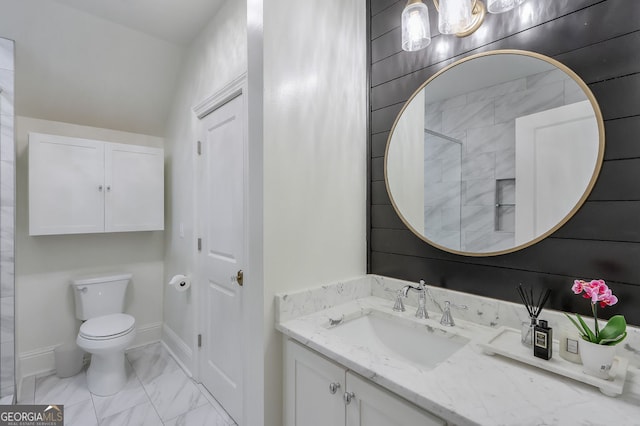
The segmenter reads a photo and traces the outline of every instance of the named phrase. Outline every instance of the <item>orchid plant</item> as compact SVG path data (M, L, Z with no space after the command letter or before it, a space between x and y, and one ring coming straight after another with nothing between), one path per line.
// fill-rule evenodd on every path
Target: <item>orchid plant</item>
M577 295L582 294L584 298L590 299L591 303L591 307L594 319L594 332L590 329L580 315L575 314L577 321L567 314L565 314L578 329L582 339L596 344L605 345L615 345L621 342L627 336L625 318L621 315L615 315L610 318L605 327L600 330L598 322L597 313L598 304L602 308L616 304L619 300L612 292L607 285L604 280L592 280L589 282L582 280L575 280L571 290Z

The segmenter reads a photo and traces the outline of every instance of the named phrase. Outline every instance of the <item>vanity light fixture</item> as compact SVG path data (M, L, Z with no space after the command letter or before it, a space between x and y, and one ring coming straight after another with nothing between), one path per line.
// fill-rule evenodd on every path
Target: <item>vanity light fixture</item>
M526 0L487 0L487 6L480 0L432 0L438 13L438 29L441 34L454 34L460 37L465 37L475 32L482 24L487 11L491 13L501 13L506 12L523 3ZM431 41L429 15L427 6L420 0L409 0L402 13L402 49L406 51L416 51L427 47Z

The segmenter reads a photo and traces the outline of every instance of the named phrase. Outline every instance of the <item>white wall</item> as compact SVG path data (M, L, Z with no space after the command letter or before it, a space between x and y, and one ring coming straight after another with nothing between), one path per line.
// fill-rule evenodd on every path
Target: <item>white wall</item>
M163 147L163 138L17 116L16 120L17 161L16 268L16 342L21 376L25 377L38 372L53 370L54 366L52 349L58 344L74 342L80 322L75 319L75 305L69 281L75 276L108 272L130 272L134 275L128 291L125 311L135 317L138 333L134 346L159 340L162 318L163 250L163 232L142 232L44 236L33 237L28 235L28 135L30 131L157 147Z
M0 36L16 40L16 110L19 115L31 117L162 136L165 130L165 120L170 109L172 92L181 64L183 47L164 41L51 0L0 0Z
M315 286L366 273L366 17L364 0L330 0L314 2L294 2L287 0L264 0L264 265L265 339L265 425L282 425L282 338L274 328L274 296L276 292Z
M263 64L263 0L247 0L247 41L248 63L247 80L248 92L247 96L248 180L247 231L251 242L247 252L247 269L244 277L247 283L244 302L245 314L244 330L250 330L244 343L245 349L244 409L243 418L246 425L264 426L265 389L264 335L271 333L272 325L264 322L264 282L263 278L264 266L263 245L264 230L263 209L264 205L263 196L264 192L263 177L264 166L263 157L263 101L264 97Z
M195 269L195 234L194 191L195 179L194 175L195 145L199 137L198 129L199 121L191 109L247 70L246 5L244 1L227 0L210 23L189 48L180 78L168 124L165 150L169 165L166 175L166 188L165 283L172 275L180 273L192 274ZM186 367L193 371L193 351L197 332L195 318L196 307L192 290L182 293L178 293L165 287L164 310L165 328L163 339ZM180 236L180 224L184 225L184 237Z

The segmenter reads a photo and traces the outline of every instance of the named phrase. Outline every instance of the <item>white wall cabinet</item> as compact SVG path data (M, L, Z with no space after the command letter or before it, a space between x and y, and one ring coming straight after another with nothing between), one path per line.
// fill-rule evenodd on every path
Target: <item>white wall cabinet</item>
M36 133L29 133L29 235L45 235L160 230L164 229L164 156L163 149Z
M288 339L285 343L285 426L412 426L416 425L427 426L446 425L445 421L366 380L343 367L328 360L307 348Z

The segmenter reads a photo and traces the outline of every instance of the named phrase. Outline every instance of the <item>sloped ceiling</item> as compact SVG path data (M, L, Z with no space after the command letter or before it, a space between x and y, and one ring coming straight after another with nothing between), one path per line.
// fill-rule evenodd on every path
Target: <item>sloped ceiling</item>
M221 1L189 0L57 0L0 0L0 37L16 40L16 114L31 117L154 135L163 136L182 60L189 43L211 19Z
M58 3L67 5L105 19L109 20L169 42L185 46L190 44L193 39L210 20L221 5L223 0L82 0L54 0Z

